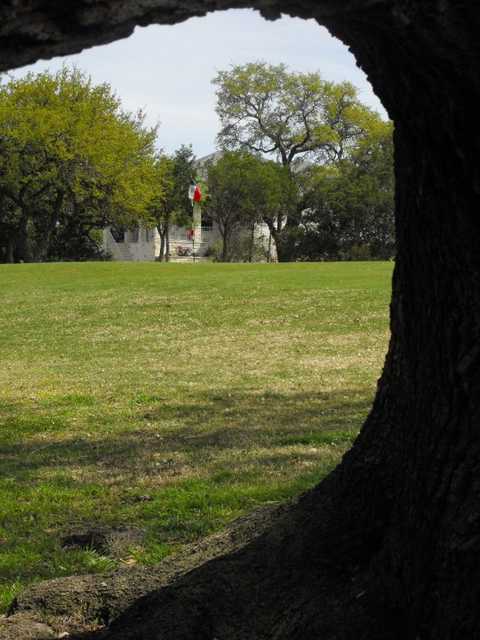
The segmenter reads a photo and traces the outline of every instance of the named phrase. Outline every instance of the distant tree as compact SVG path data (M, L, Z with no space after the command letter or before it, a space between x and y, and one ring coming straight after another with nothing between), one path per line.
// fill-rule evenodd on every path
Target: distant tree
M60 259L66 257L81 257L96 248L91 232L113 222L128 224L146 217L153 181L154 146L157 129L145 127L143 113L130 114L122 110L119 101L108 84L94 86L86 75L75 69L65 68L55 74L30 74L19 80L13 79L0 87L0 187L1 223L8 233L3 239L5 259Z
M363 224L363 241L368 243L372 256L379 258L391 258L395 253L395 224L394 217L395 199L394 194L395 190L393 132L393 124L389 122L378 122L360 142L352 157L350 165L349 177L352 182L356 182L359 186L359 194L357 198L357 205Z
M191 182L196 173L196 160L191 145L183 145L175 151L172 158L173 162L173 187L171 197L172 208L176 213L184 218L186 216L191 218L192 205L188 195Z
M259 220L259 188L258 171L261 161L249 153L241 151L231 152L226 151L216 163L211 163L207 166L208 180L208 195L204 206L204 210L211 220L217 224L222 240L221 261L230 261L232 256L232 244L235 235L241 228L250 228L252 224Z
M213 81L217 88L217 110L221 123L218 141L221 147L228 150L244 149L263 154L274 154L283 165L291 167L295 161L308 160L324 164L348 157L350 151L376 115L359 101L356 88L348 82L338 83L323 81L319 73L290 73L285 65L271 65L264 62L256 62L233 66L229 71L220 71Z
M0 262L14 262L15 247L19 240L19 221L20 223L19 211L11 199L5 196L5 194L0 194Z
M356 88L348 82L338 83L324 81L318 73L291 73L285 65L269 65L265 61L234 66L229 70L219 72L213 82L217 88L217 110L221 123L218 141L221 148L230 150L241 149L264 155L273 155L291 176L281 178L284 185L289 180L300 188L302 181L299 177L313 165L330 176L336 173L340 164L354 163L360 149L371 141L373 133L383 122L378 115L359 101ZM282 193L287 195L279 217L266 216L266 221L274 238L280 260L294 259L296 239L304 234L299 226L301 218L297 200L289 195L287 190Z
M171 158L166 156L161 156L156 159L154 171L155 179L155 184L149 204L148 208L152 223L158 230L160 237L159 261L167 261L169 256L169 229L173 213L170 207L170 198L173 188L173 162Z
M195 159L191 146L182 145L172 156L161 155L155 161L155 182L154 191L148 208L152 219L160 235L160 244L159 261L168 261L170 253L169 242L170 225L175 224L182 226L186 226L192 223L192 206L188 196L188 191L195 171L194 167Z
M285 240L288 236L288 228L296 228L298 218L295 214L298 205L299 193L297 177L290 172L287 168L276 162L256 157L257 167L254 176L256 188L256 209L258 218L266 224L275 243L277 254L277 259L282 262L290 259L290 248Z
M302 185L301 212L299 225L289 237L291 251L297 259L322 259L391 258L395 251L393 147L391 123L377 122L368 135L363 137L349 158L331 166L310 167L301 176Z

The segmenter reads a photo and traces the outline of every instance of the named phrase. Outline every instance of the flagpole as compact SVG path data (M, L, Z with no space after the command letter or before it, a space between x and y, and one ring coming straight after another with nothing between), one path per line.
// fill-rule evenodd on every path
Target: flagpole
M188 196L191 200L192 204L192 239L193 263L196 263L195 242L196 225L195 218L195 204L200 202L201 198L201 192L199 187L196 181L192 178L189 188Z
M195 265L196 260L195 247L195 218L194 209L194 205L193 203L192 218L192 225L193 233L192 237L193 255L193 262Z

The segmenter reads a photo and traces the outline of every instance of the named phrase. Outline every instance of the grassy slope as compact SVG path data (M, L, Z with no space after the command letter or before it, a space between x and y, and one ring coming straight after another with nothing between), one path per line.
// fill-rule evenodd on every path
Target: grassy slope
M280 500L305 490L332 468L355 435L368 410L386 350L391 264L381 263L253 265L179 265L100 263L96 264L0 265L0 608L17 589L32 580L75 573L105 570L121 562L155 562L179 545L211 531L259 503ZM91 551L64 551L60 544L61 535L97 524L109 526L136 525L147 531L144 542L126 542L113 559Z

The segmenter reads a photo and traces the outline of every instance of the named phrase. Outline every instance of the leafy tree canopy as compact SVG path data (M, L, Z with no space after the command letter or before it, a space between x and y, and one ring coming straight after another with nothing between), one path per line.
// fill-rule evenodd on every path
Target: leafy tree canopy
M228 261L230 257L230 251L234 233L242 226L246 226L258 218L257 208L258 190L257 172L258 168L258 160L252 154L240 151L232 152L227 151L214 163L210 163L207 168L208 182L208 196L205 203L204 211L218 226L222 239L222 261Z
M89 77L76 69L65 68L57 73L29 74L21 79L12 79L0 87L0 198L3 203L0 216L7 217L16 232L9 236L10 244L34 243L38 235L36 258L47 257L46 252L58 252L66 236L85 235L90 229L100 228L111 222L127 224L146 216L153 183L154 151L156 128L145 128L143 112L129 113L122 110L120 102L108 84L93 85ZM26 253L25 245L21 250Z
M387 122L379 122L353 151L350 158L342 161L333 166L312 166L300 175L302 196L300 202L301 215L298 229L290 239L296 246L290 248L297 258L310 259L373 258L391 258L394 254L394 186L392 124Z
M314 160L323 164L347 157L364 133L378 116L358 100L357 91L353 85L347 82L337 83L324 81L318 73L291 73L285 65L269 65L265 61L232 66L230 70L219 72L213 81L217 88L217 110L221 123L221 130L218 136L219 145L225 149L245 149L264 154L275 154L284 166L291 166L295 160Z
M160 155L155 159L154 172L155 177L152 196L148 208L149 214L152 222L157 228L161 238L160 260L168 259L169 253L169 229L172 224L183 226L192 226L192 206L187 193L195 171L195 159L191 146L183 145L171 156Z

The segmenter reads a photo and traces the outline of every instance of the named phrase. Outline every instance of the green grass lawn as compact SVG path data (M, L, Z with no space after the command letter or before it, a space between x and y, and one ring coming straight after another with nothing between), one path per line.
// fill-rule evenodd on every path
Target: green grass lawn
M232 519L262 503L279 501L300 493L321 479L338 461L355 436L368 411L388 341L388 307L392 266L388 263L341 263L258 265L163 265L156 263L0 265L0 611L16 592L31 581L70 574L101 571L125 564L156 562L183 544L218 529ZM98 526L140 528L144 539L126 538L110 556L91 550L62 550L61 541L65 535Z

